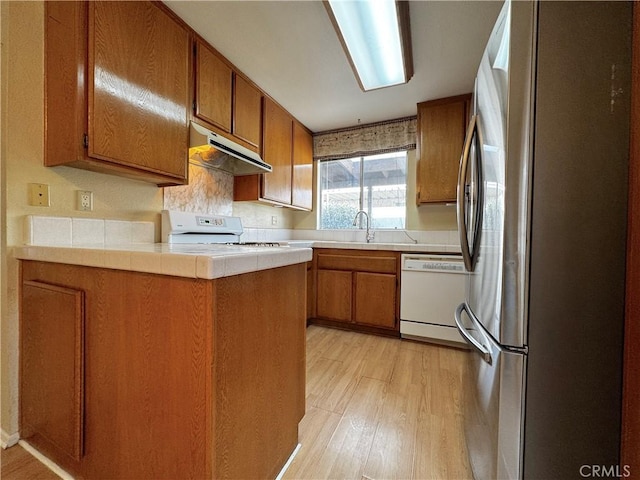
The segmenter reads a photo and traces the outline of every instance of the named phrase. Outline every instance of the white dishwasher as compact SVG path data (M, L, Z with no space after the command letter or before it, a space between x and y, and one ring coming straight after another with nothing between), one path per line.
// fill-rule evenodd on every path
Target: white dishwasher
M402 254L400 309L400 337L459 346L466 346L455 325L454 316L455 307L465 298L465 269L461 255L411 254Z

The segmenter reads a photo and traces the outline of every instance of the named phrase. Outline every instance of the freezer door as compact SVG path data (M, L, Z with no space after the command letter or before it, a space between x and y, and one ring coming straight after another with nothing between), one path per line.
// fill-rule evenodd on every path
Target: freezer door
M465 435L473 475L476 480L515 479L522 478L522 452L523 396L526 355L507 351L496 344L472 315L465 304L461 304L456 311L455 319L459 331L473 349L468 353L464 370L464 382L463 386Z

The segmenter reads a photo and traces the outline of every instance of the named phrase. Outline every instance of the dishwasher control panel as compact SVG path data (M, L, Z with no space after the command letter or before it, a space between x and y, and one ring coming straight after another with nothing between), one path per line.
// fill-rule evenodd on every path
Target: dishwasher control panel
M402 255L402 269L405 270L428 271L442 271L454 273L464 273L465 271L464 265L462 257L453 255Z

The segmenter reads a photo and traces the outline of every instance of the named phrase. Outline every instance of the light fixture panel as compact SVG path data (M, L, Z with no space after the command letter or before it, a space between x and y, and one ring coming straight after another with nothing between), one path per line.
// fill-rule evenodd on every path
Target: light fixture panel
M412 74L409 24L408 19L408 4L399 6L395 0L362 0L358 1L326 0L325 6L343 46L361 88L365 91L406 83Z

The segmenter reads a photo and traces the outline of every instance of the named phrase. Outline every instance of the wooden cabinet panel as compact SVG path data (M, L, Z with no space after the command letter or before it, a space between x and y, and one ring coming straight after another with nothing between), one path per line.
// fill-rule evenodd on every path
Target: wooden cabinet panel
M436 203L455 202L459 164L466 131L471 94L418 103L417 129L418 127L417 145L418 167L417 176L417 203Z
M45 166L62 165L85 157L83 138L87 130L86 90L82 87L86 81L87 41L87 22L88 2L48 1L46 5L45 34L45 127L44 162Z
M352 272L328 270L318 270L317 275L317 314L319 317L348 322L352 320Z
M78 462L83 454L84 412L83 390L84 376L84 296L81 290L65 288L41 282L27 280L22 284L21 357L21 392L20 397L21 437L35 443L44 442L46 447L69 457Z
M390 273L395 274L397 269L397 256L382 256L367 255L366 252L360 255L350 255L330 253L318 253L317 257L318 269L328 269L343 270L386 273Z
M396 328L396 292L397 288L396 275L375 273L355 272L355 297L354 320L357 323L389 328Z
M292 118L288 113L269 98L265 98L264 105L264 120L263 124L265 141L263 151L263 157L266 162L272 165L273 169L271 173L262 175L263 190L262 195L265 199L285 204L291 204L292 178L291 156L292 152Z
M264 201L283 206L288 206L298 209L312 210L313 204L313 143L311 133L285 111L269 98L265 97L263 113L263 140L262 150L264 160L273 165L273 171L267 174L234 177L234 201Z
M151 2L89 2L89 156L182 178L186 177L190 86L189 65L190 39L189 32Z
M286 268L261 271L246 275L226 277L217 282L215 334L217 341L213 364L216 378L216 411L224 421L215 433L220 457L213 474L214 479L232 478L243 479L275 478L297 443L297 425L305 413L305 315L304 306L306 265L298 264ZM264 285L286 285L286 288L274 289L265 294ZM240 296L260 299L258 301L238 301Z
M400 254L395 252L380 251L331 249L314 249L313 267L316 271L315 312L311 312L311 323L335 326L381 334L398 335L399 291L398 279L400 264Z
M293 167L292 194L292 205L302 208L312 210L313 173L313 139L311 134L300 124L294 121L292 163Z
M189 32L162 4L153 2L87 2L47 1L45 5L45 109L44 166L66 165L129 177L162 185L185 184L187 179L188 122L191 92L191 61Z
M240 75L234 73L233 108L233 115L232 119L233 127L233 134L255 147L256 151L260 150L262 134L262 93L255 87Z
M196 48L197 55L195 72L196 82L196 103L195 116L217 126L227 132L231 132L232 124L232 69L214 52L205 44L201 41L196 41Z
M315 316L316 306L316 293L315 270L313 266L313 262L307 262L307 296L306 300L307 304L307 319L313 318Z
M301 264L212 280L196 279L40 262L22 261L23 288L21 330L21 386L22 436L77 478L127 478L146 479L169 478L274 478L297 444L297 426L305 411L305 264ZM84 419L84 455L77 446ZM83 318L78 297L84 292L86 310ZM264 285L280 285L278 290L265 294ZM259 302L242 302L237 298L259 298ZM84 325L84 343L79 329Z

